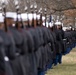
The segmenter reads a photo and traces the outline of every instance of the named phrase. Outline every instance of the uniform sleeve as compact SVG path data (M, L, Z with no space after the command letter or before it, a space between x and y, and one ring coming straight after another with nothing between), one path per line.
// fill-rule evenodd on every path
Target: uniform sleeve
M3 43L1 42L1 38L0 41L0 74L4 75L3 74L5 73L5 64L4 57L5 55Z
M11 42L9 48L9 52L8 50L9 54L8 52L9 56L8 54L9 59L14 59L16 55L16 50L15 43L12 36L11 35L10 40Z

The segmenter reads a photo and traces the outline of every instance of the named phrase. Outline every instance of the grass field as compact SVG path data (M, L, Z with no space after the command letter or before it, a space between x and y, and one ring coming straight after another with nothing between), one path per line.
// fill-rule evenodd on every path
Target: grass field
M63 56L63 61L62 59L63 63L62 64L58 64L58 65L53 67L53 69L49 70L46 75L76 75L76 48L74 48L70 53L65 56Z

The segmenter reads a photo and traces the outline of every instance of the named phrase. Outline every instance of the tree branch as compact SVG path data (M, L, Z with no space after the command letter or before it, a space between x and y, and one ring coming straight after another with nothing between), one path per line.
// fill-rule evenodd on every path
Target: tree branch
M71 8L59 9L52 9L55 11L59 11L60 12L68 10L72 10L76 9L76 7L71 7Z

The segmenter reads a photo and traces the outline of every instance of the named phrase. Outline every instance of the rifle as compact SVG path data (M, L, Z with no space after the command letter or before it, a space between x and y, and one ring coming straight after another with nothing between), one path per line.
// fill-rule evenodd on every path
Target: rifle
M34 14L33 9L33 5L31 5L30 8L32 16L32 27L34 27Z
M38 24L37 17L37 4L35 2L34 7L34 11L36 19L36 21L34 21L34 26L35 28Z
M47 12L46 7L44 13L45 11L45 28L46 26L46 10Z
M25 5L25 9L24 9L27 14L27 19L28 23L27 21L28 27L30 26L29 23L28 12L27 11L28 7L26 6Z
M6 6L5 2L2 3L3 11L4 15L3 13L4 19L4 24L5 32L9 31L8 30L6 20Z
M18 21L19 23L18 15L20 15L20 18L22 26L21 28L25 28L24 27L21 15L18 3L15 3L16 11L17 15L16 22L16 27L18 30Z

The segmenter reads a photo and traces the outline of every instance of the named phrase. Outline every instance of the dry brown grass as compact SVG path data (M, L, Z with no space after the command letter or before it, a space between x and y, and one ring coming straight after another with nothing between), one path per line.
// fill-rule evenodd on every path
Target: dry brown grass
M76 75L76 48L74 49L70 52L70 53L65 56L63 56L63 63L60 65L54 66L53 69L49 70L46 75Z

